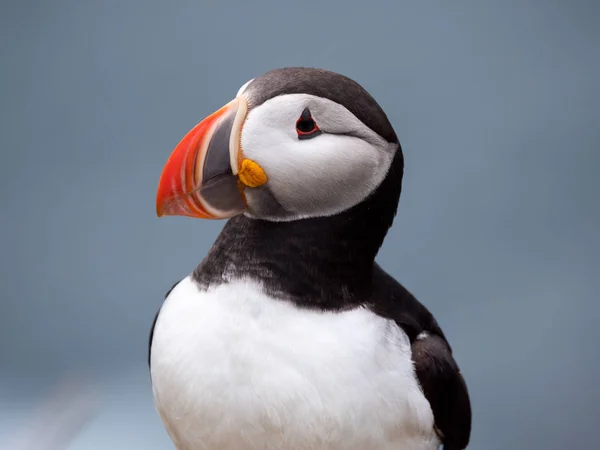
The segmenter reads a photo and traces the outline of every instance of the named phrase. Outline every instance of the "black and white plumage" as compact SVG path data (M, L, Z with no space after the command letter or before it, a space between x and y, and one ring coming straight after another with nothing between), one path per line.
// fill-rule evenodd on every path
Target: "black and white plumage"
M433 450L443 444L445 450L460 450L468 445L472 416L467 389L448 342L430 311L373 261L396 214L404 167L402 151L395 133L382 109L360 85L342 75L318 69L290 68L274 70L245 84L231 105L209 118L182 141L167 164L159 187L158 208L161 213L217 218L231 217L205 259L194 271L171 289L151 329L149 358L156 408L178 449L228 449ZM259 168L251 178L243 176L244 159Z

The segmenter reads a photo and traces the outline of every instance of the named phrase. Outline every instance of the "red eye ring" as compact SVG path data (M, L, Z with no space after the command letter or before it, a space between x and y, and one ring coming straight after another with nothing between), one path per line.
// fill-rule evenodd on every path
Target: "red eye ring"
M305 108L296 123L296 128L297 134L299 139L309 139L321 134L321 131L315 121L314 121L308 108Z

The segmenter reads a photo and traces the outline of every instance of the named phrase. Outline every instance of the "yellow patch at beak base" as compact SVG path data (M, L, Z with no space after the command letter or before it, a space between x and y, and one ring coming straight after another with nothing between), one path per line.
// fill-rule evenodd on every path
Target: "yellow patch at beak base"
M266 183L268 179L264 171L260 165L253 161L249 159L243 159L238 172L238 176L240 181L245 185L249 187L254 188L262 185Z

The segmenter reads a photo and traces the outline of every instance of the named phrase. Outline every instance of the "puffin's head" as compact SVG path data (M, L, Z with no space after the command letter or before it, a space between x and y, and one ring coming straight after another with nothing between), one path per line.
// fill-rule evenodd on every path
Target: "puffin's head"
M395 133L385 114L376 102L359 84L340 74L314 68L286 68L271 71L244 84L232 101L196 125L177 145L163 169L157 193L157 214L219 219L231 217L243 213L252 217L274 221L287 221L310 217L331 216L352 208L371 196L380 186L393 166L396 180L392 182L394 213L400 192L403 163L401 149Z

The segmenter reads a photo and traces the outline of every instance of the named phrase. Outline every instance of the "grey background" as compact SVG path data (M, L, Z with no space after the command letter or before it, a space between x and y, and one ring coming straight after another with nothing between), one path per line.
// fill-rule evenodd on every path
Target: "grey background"
M378 260L432 310L449 337L471 390L474 412L472 446L479 450L593 448L600 422L599 292L600 245L599 154L600 134L600 3L593 1L528 1L336 2L162 1L1 1L0 6L0 194L0 438L13 438L17 430L32 437L31 416L65 376L77 376L81 386L47 407L56 421L65 410L85 419L75 400L96 412L70 443L70 449L173 449L154 409L146 362L148 329L168 287L199 264L224 223L155 216L155 194L160 171L175 144L196 122L231 99L243 82L272 68L293 65L317 66L341 72L359 81L377 98L392 120L406 153L406 177L398 216Z

